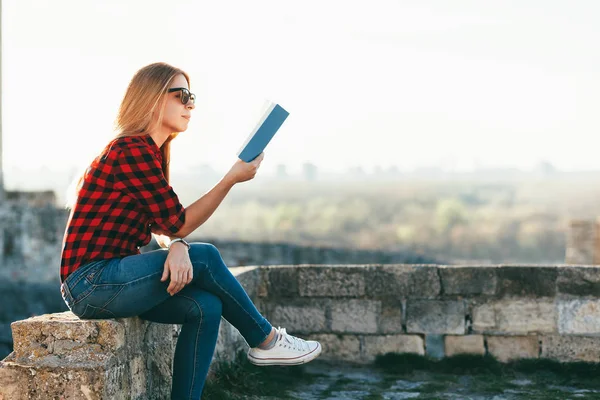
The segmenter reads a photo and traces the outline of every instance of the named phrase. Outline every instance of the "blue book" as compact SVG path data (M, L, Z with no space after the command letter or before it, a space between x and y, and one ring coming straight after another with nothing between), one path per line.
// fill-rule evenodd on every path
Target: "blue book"
M271 102L267 102L265 111L261 117L255 128L242 146L238 153L238 157L244 161L249 162L253 160L262 153L275 134L288 116L290 114L278 104Z

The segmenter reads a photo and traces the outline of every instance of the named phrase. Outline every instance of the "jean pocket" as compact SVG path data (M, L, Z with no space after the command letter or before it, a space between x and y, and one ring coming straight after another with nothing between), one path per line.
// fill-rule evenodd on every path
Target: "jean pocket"
M110 260L106 259L107 260L102 260L94 262L92 266L89 266L86 270L84 274L84 279L88 281L88 283L92 284L96 284L101 273L104 268L109 264Z
M85 307L83 312L79 315L75 314L81 319L109 319L116 318L116 315L110 311L106 309L94 306L88 303Z

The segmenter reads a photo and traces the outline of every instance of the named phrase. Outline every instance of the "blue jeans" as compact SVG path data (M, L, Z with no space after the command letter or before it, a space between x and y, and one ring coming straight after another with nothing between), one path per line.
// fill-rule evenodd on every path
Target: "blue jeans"
M218 250L210 243L192 243L189 254L193 269L193 280L172 297L166 290L171 280L160 281L168 252L162 249L136 255L91 262L81 266L69 276L61 286L61 293L69 309L81 319L100 319L138 316L142 319L165 324L181 324L182 328L177 343L173 363L172 399L200 399L206 377L216 344L221 316L237 328L250 347L255 347L266 339L272 328L271 324L260 314L243 288L224 263Z

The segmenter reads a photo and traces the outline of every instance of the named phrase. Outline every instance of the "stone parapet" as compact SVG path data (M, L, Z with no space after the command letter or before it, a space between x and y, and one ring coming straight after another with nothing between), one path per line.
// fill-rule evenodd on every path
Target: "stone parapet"
M391 352L450 356L458 354L489 354L504 362L522 358L549 358L565 362L578 361L600 361L600 354L597 350L600 338L600 266L568 265L384 265L369 264L328 266L316 265L246 267L232 269L258 308L273 325L284 327L292 334L321 341L323 348L322 359L334 362L370 363L379 355ZM151 399L169 398L173 353L179 326L150 323L137 318L106 320L80 320L69 312L39 316L12 323L15 351L0 364L0 399L53 398L94 399L106 398ZM238 350L248 347L238 331L223 319L214 360L234 360Z

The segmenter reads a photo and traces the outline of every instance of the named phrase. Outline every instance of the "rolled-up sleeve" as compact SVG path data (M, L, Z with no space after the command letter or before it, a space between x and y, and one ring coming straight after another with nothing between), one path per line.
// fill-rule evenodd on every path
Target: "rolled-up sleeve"
M137 200L145 209L154 225L163 231L174 234L179 231L185 222L185 210L176 194L165 178L159 160L146 146L130 146L122 149L116 160L115 171L115 188Z

